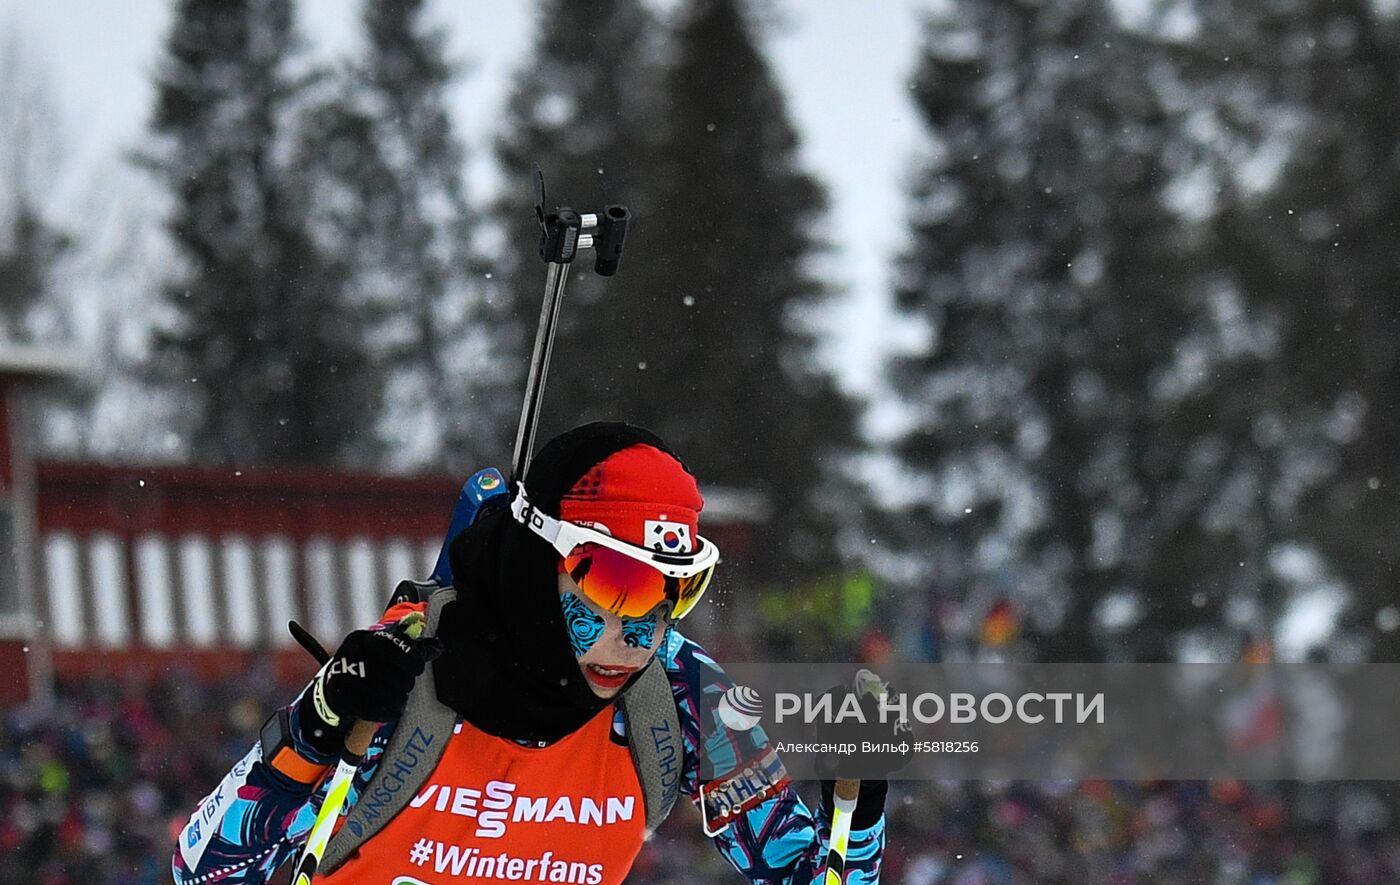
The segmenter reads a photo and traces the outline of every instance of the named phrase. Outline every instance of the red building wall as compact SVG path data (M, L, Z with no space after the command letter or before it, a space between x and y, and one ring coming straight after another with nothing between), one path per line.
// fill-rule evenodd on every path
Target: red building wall
M285 620L295 617L332 649L346 632L376 619L399 580L429 576L463 478L443 476L400 477L321 470L114 466L41 462L36 468L36 575L39 620L58 677L102 673L141 676L168 667L212 674L249 666L254 658L273 657L281 674L302 679L316 668L289 636ZM749 536L741 521L722 517L705 522L705 533L730 552L745 546Z

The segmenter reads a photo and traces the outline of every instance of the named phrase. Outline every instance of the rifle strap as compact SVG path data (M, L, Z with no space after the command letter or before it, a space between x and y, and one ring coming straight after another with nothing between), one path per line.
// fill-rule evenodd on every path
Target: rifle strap
M682 764L681 734L677 707L663 663L658 656L652 660L641 676L621 697L620 704L626 724L626 733L634 765L642 788L648 834L654 832L668 816L677 798Z

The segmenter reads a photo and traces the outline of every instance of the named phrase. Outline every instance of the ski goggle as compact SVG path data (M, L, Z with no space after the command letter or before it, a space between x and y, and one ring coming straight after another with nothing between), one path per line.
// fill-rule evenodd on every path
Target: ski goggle
M672 602L671 617L677 621L690 612L700 600L708 586L719 557L717 546L702 537L697 537L697 551L687 554L664 553L630 544L600 531L552 517L532 505L522 485L511 505L513 518L549 543L561 557L563 569L589 598L601 607L622 617L639 617L647 614L664 602Z

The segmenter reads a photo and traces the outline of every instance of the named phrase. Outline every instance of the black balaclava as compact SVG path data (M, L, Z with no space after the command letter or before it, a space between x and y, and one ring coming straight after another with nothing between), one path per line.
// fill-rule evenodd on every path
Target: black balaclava
M568 640L557 588L557 554L545 541L514 520L508 507L498 504L484 511L473 525L452 541L448 554L459 598L443 610L437 634L444 642L445 652L433 665L438 697L474 726L490 734L515 740L552 742L578 729L614 700L597 697L586 682ZM646 430L622 423L596 422L573 429L549 441L531 461L525 482L532 504L557 517L561 500L594 465L627 447L643 443L675 456L661 440Z

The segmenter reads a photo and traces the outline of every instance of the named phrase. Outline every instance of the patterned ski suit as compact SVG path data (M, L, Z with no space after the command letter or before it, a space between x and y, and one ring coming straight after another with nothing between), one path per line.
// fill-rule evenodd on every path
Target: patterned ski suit
M460 723L441 760L409 807L361 847L360 852L326 880L441 885L462 879L607 884L623 880L641 848L644 822L637 779L628 757L621 713L609 706L587 725L546 748L519 745ZM300 784L264 763L257 743L197 808L182 832L173 860L174 880L181 885L265 882L301 848L324 798L329 776L314 785ZM820 806L814 817L790 785L751 808L710 841L739 873L753 882L808 885L824 878L831 810ZM684 751L680 790L694 801L699 797L701 752L710 760L738 749L716 746L701 735L724 733L700 723L699 693L732 685L717 663L697 644L673 629L660 652L678 708ZM884 840L884 818L851 834L845 881L857 885L877 883ZM397 722L381 725L360 767L345 810L360 800ZM335 759L321 756L296 738L298 754L333 769ZM292 734L296 736L299 700L291 704Z

